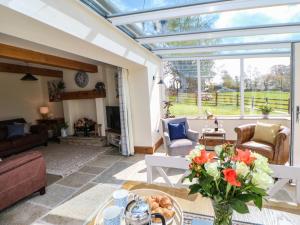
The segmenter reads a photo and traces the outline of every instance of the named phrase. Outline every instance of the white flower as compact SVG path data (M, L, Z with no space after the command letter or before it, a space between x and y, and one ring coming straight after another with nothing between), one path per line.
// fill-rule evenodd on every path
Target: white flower
M204 166L207 172L210 176L214 177L214 179L218 179L220 177L220 173L218 169L218 162L214 162L210 163L206 163Z
M197 146L196 146L194 150L190 151L189 155L186 156L186 159L190 162L192 162L193 158L195 158L195 157L200 155L200 151L204 149L204 146L203 145L199 145Z
M236 165L236 170L237 174L242 176L244 177L250 172L250 168L243 162L237 162Z
M254 170L258 172L262 171L263 172L269 174L269 175L273 173L273 172L269 166L268 159L265 157L257 153L253 153L250 155L256 158L256 160L254 162Z
M252 183L258 187L263 189L265 190L269 189L274 182L273 178L265 172L260 171L258 172L254 172L252 176Z
M217 156L221 156L220 155L223 149L223 146L222 145L218 145L216 146L215 146L214 150Z

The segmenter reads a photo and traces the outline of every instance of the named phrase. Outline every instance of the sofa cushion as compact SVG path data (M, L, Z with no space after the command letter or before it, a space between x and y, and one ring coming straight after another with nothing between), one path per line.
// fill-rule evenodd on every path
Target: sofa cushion
M280 125L278 124L270 124L257 122L255 129L254 135L252 139L253 141L264 142L275 145L275 140L276 136L280 129Z
M168 123L168 127L171 141L172 140L181 139L183 139L187 137L186 134L186 129L185 122L181 122L179 123Z
M8 138L12 138L18 136L24 136L24 124L20 124L22 123L18 124L7 125L8 134Z
M272 145L268 143L259 142L253 141L248 141L250 142L246 142L239 146L237 146L238 148L242 147L244 149L249 149L253 150L253 151L263 155L264 156L270 159L273 159L274 153L273 145Z

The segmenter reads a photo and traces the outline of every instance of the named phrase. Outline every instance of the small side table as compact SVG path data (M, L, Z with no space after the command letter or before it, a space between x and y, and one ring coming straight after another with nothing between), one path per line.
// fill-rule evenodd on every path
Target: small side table
M59 128L60 124L64 123L64 118L49 118L47 119L39 119L37 120L37 124L43 124L47 126L48 132L50 131L54 132L52 133L52 137L49 137L49 140L57 141L59 144L60 140L58 137L62 134L60 134L60 130Z
M207 150L215 150L212 148L216 145L220 144L224 144L226 140L226 132L224 129L220 129L219 127L218 131L216 131L212 128L206 128L202 130L202 136L203 144ZM208 145L208 143L213 143L210 145Z

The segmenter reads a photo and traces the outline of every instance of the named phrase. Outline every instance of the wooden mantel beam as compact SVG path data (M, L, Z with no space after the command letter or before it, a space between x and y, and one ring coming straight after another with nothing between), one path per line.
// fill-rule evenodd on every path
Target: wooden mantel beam
M57 70L48 69L36 67L19 65L15 64L4 63L0 62L0 72L16 73L20 73L24 74L29 72L33 74L33 75L37 75L44 76L62 78L63 76L63 71Z
M43 53L30 50L22 48L12 46L0 43L0 57L18 60L45 65L69 69L94 73L98 72L98 69L96 65L81 62L74 60L56 56Z

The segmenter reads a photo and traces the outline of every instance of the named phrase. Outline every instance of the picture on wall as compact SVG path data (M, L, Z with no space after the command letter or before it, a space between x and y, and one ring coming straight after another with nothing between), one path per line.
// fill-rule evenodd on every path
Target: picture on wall
M61 95L65 88L65 85L63 81L61 80L51 80L53 81L48 81L48 87L49 101L52 102L57 102L62 101L62 95Z

